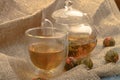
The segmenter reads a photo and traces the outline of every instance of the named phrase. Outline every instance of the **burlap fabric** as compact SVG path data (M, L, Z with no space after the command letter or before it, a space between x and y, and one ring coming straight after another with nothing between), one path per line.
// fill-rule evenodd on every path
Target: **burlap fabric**
M51 15L53 11L63 7L64 0L55 0L57 1L51 0L4 0L0 0L0 53L0 80L31 80L35 77L34 73L35 69L31 64L29 61L29 58L27 50L27 40L25 36L24 35L25 30L33 27L40 26L41 18L41 9L45 7L47 7L46 13L46 17L53 21L54 23L54 21L51 17ZM112 0L74 0L74 7L85 12L89 13L90 15L93 19L96 26L95 29L97 30L98 34L98 42L96 47L92 53L91 52L91 57L94 63L94 65L93 69L89 70L88 70L82 65L76 67L72 69L53 79L51 80L100 80L101 77L117 75L120 75L120 60L115 64L111 63L107 64L105 64L104 56L107 51L111 49L116 49L120 54L120 38L119 40L120 34L120 17L119 12L114 1ZM104 48L103 49L102 42L105 36L112 36L115 38L116 42L116 46L112 47Z

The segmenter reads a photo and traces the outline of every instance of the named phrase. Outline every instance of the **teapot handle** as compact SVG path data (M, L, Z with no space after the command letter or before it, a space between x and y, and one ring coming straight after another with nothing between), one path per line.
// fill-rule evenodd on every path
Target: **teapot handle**
M43 27L47 26L53 27L53 24L49 19L45 18L45 13L46 15L45 10L47 9L43 8L42 13L42 21L41 26ZM47 24L48 22L48 25Z
M41 23L42 27L46 27L48 26L53 27L53 23L48 19L45 18L43 22L42 20L42 25ZM46 26L47 22L49 24Z
M71 7L73 3L71 0L65 0L65 7L67 10L71 9Z

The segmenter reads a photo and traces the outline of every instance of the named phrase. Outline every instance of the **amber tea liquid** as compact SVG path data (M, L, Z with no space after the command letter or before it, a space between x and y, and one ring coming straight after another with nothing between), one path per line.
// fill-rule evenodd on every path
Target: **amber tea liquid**
M78 59L83 58L89 56L90 52L94 49L97 43L96 37L94 36L90 36L87 34L77 34L79 35L76 34L74 35L70 35L69 38L69 43L70 41L69 46L69 52L68 56L70 56L74 57Z
M35 66L39 67L38 68L46 70L50 70L55 68L61 64L61 61L62 63L65 59L65 52L63 48L64 47L59 44L55 44L41 43L34 43L29 46L29 51L31 60Z

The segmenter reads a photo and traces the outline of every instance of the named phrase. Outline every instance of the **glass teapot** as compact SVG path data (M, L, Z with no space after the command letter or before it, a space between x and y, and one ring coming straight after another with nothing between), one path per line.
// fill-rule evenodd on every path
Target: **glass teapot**
M62 24L62 25L66 25L69 27L65 28L64 29L69 32L69 52L68 56L71 57L75 57L73 58L80 59L86 57L87 57L91 54L90 53L95 47L97 43L96 35L97 37L95 29L91 26L91 22L90 17L86 14L88 13L83 13L83 12L73 8L72 5L72 1L70 0L66 0L65 3L65 5L63 9L60 9L54 12L53 12L52 16L55 20L55 23Z

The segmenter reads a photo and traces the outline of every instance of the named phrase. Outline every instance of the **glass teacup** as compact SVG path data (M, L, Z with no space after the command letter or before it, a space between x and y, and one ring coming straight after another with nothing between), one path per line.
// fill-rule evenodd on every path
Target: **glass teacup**
M29 51L30 58L33 64L38 68L40 72L39 74L41 78L48 79L55 76L59 74L64 70L65 60L67 56L68 52L68 36L67 32L65 32L56 28L50 27L35 27L37 28L32 28L27 30L26 33L26 34L29 39L28 51Z

